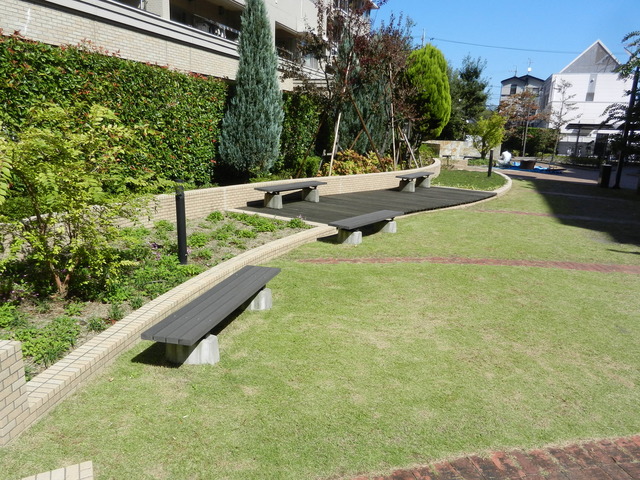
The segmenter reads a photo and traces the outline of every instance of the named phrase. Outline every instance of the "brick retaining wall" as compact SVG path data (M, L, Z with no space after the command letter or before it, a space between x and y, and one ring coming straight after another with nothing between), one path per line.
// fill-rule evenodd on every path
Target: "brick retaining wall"
M225 210L244 207L248 202L259 201L264 198L264 193L255 190L256 184L243 184L230 186L187 191L185 193L185 205L187 218L201 218L216 210ZM373 190L397 187L399 183L396 175L417 170L413 170L343 176L317 177L312 179L328 183L319 187L320 196ZM157 195L155 199L155 204L152 214L153 219L142 219L143 224L149 225L153 222L159 220L175 221L175 195ZM293 179L259 183L260 187L275 184L292 183L310 179ZM430 171L434 172L434 179L440 172L440 162L436 160L434 164L420 170Z

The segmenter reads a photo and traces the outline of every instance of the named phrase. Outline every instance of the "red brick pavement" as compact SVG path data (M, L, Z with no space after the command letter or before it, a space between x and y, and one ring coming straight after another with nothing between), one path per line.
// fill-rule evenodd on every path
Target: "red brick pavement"
M481 265L502 266L536 267L541 268L553 268L575 270L592 271L604 273L617 273L640 274L640 265L606 264L599 264L571 262L528 260L517 260L461 257L419 257L345 258L340 259L329 258L304 259L300 262L324 264L353 263L427 263Z
M495 452L485 458L476 455L465 457L408 470L399 470L387 476L359 476L352 480L640 480L640 434L629 437L597 441L563 447L552 447L527 451L515 450L504 452Z

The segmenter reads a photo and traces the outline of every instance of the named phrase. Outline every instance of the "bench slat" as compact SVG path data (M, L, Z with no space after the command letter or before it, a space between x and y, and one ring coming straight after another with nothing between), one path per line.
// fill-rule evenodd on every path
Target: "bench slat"
M143 339L189 346L197 342L250 298L257 293L274 277L280 272L279 268L252 266L246 266L241 269L175 312L141 334Z
M261 290L270 279L265 273L258 272L248 279L237 279L218 292L212 292L208 300L203 301L196 312L189 312L189 320L175 321L175 327L168 330L165 334L164 342L185 345L190 345L194 344L232 313L252 296Z
M404 212L389 210L381 210L336 221L328 223L329 225L346 230L354 230L361 227L387 220L391 220L397 216L402 216Z

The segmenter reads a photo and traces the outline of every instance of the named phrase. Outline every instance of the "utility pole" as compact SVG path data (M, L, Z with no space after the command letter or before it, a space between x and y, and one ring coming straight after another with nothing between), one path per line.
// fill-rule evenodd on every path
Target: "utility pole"
M634 107L637 94L638 82L640 67L636 67L634 74L632 86L624 127L623 133L622 146L618 161L615 182L614 186L612 188L619 190L622 171L628 148L628 140L632 115L632 111Z

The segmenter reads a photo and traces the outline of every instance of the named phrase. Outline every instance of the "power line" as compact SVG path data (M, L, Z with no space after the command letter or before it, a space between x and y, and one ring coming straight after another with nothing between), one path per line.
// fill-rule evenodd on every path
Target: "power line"
M583 52L567 51L543 50L533 49L529 49L513 47L500 46L480 44L452 40L435 37L429 37L431 41L435 40L449 43L460 44L479 47L500 49L509 50L521 51L528 52L545 53L562 54L570 54L577 55Z

